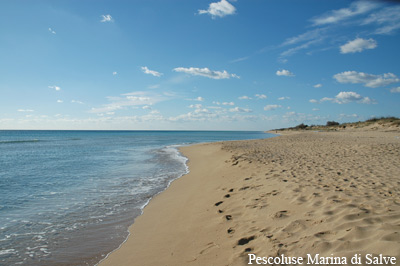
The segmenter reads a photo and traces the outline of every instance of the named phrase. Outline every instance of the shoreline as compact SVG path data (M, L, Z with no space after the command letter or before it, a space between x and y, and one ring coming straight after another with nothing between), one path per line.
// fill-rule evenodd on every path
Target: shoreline
M282 255L304 257L315 252L328 256L333 253L348 258L355 254L380 253L400 258L399 251L395 248L400 242L400 238L397 234L400 217L399 179L393 180L400 171L396 164L399 160L399 133L369 132L302 132L268 139L200 144L179 148L188 159L189 173L172 182L168 188L154 197L129 229L130 235L125 242L98 265L188 265L245 265L249 253L262 257ZM354 162L344 166L350 159Z
M161 194L169 188L173 182L186 175L190 172L187 164L188 158L181 153L179 147L183 147L185 146L177 145L173 145L165 147L167 148L174 147L176 150L178 155L184 159L185 160L186 172L169 181L167 186L162 190L157 193L150 198L142 205L140 209L141 211L140 215L139 215L133 219L133 224L130 225L127 230L128 234L124 241L114 250L111 251L98 262L94 266L100 265L103 261L107 260L110 255L115 252L119 250L128 240L131 235L131 231L130 229L133 225L135 223L136 219L143 215L144 210L151 201L156 197Z

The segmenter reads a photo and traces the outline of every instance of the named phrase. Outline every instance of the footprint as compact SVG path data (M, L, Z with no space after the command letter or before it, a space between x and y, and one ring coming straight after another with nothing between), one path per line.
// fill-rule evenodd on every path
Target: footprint
M283 218L287 217L288 212L287 210L283 210L278 212L274 215L274 218Z
M206 248L205 248L202 250L201 250L199 254L201 255L208 252L210 249L215 248L219 248L219 245L218 245L213 242L209 243L208 243Z
M255 236L251 236L249 237L241 238L238 242L237 244L240 245L245 245L251 241L255 239Z
M215 202L215 206L218 206L224 202L222 201L220 201L216 203Z
M232 216L231 215L227 215L225 216L226 220L232 220Z

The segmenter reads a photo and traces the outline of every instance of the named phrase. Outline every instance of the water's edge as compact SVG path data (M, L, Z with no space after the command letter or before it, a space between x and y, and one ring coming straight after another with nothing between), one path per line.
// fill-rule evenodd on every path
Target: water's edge
M161 190L152 196L141 206L139 215L133 218L133 222L132 223L127 229L127 235L123 242L115 249L111 251L103 258L97 263L94 265L97 266L107 259L110 255L120 249L128 240L131 235L130 229L134 224L136 219L141 216L143 215L145 207L149 204L151 200L168 189L173 182L178 179L186 175L190 172L189 168L187 164L188 158L183 155L179 150L179 147L194 145L196 144L185 145L183 144L181 145L172 145L164 147L165 148L172 148L176 151L177 155L185 161L185 172L175 178L170 180L165 188Z

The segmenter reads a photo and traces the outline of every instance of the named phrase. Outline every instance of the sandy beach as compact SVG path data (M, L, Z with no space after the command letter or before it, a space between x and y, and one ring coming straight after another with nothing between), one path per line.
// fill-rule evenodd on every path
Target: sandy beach
M304 258L303 264L311 264L308 256L315 260L318 253L318 264L332 264L329 257L337 257L349 264L356 253L360 258L360 266L382 261L400 263L400 131L347 131L338 132L296 132L265 140L237 141L195 145L181 148L181 152L188 157L190 173L173 182L168 189L154 198L131 227L128 240L99 265L172 265L247 265L251 254L259 258L258 263L268 258L287 257ZM254 258L253 265L257 264Z

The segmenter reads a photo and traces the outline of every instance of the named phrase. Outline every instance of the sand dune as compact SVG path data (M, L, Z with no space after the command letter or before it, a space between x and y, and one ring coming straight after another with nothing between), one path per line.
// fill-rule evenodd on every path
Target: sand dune
M131 236L121 249L114 253L100 265L247 265L249 254L264 257L290 256L307 258L307 254L326 257L335 256L350 258L357 254L363 256L362 265L366 264L365 254L394 256L399 264L400 253L400 132L377 132L309 132L287 135L265 140L239 141L197 145L182 148L182 152L188 156L190 173L173 183L168 189L153 200L131 228Z

